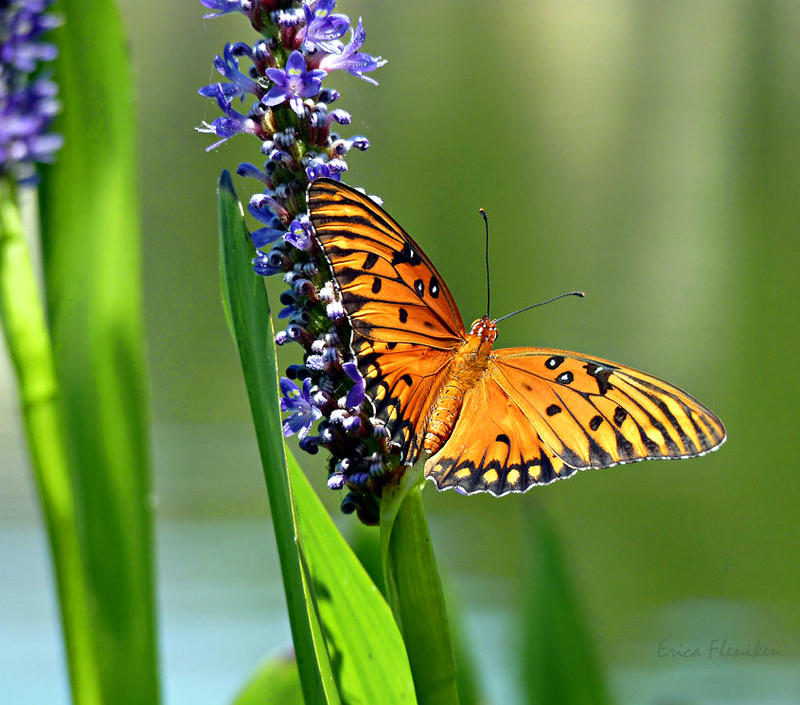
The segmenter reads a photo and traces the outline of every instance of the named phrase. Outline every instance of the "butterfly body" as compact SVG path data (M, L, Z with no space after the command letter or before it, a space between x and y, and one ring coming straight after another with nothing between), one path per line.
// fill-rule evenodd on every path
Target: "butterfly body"
M431 455L439 450L451 433L461 410L465 394L478 383L488 368L493 343L497 335L496 324L487 317L476 320L462 345L455 350L447 375L449 379L439 393L433 405L425 426L426 431L423 443L423 449Z
M408 465L425 456L425 473L440 489L453 488L462 493L487 492L499 496L570 476L577 471L651 459L687 458L702 455L720 446L725 440L725 427L713 413L677 387L640 371L599 358L563 350L533 347L493 349L498 325L487 316L476 320L468 334L456 305L443 280L423 251L392 217L365 195L339 182L317 178L308 189L308 205L315 238L330 267L340 300L352 329L351 347L377 418L387 426L390 445Z

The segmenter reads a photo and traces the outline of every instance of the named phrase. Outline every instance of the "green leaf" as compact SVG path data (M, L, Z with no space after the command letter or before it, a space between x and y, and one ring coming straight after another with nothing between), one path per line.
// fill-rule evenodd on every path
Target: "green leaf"
M231 705L304 705L303 695L296 663L293 657L285 657L271 659L261 664L233 700Z
M414 704L413 687L403 644L387 604L341 536L293 458L285 454L279 405L278 374L269 308L262 280L252 272L253 251L229 174L223 171L219 186L219 203L223 291L243 369L263 465L286 594L300 678L307 703L345 702L349 705L380 703Z
M584 617L564 561L556 534L543 513L536 505L530 511L526 533L521 609L523 630L521 671L526 693L526 702L530 705L586 705L605 705L610 702L607 689Z
M402 633L411 666L417 699L420 705L451 705L459 702L453 648L449 630L444 597L422 502L419 470L408 468L397 487L385 489L381 503L380 531L386 595Z
M263 283L252 271L253 250L241 207L228 172L223 170L218 185L218 208L220 227L220 258L222 270L223 299L241 361L263 467L274 528L301 684L307 703L339 703L340 699L325 646L319 622L314 611L310 589L299 549L297 520L294 512L280 417L277 369L270 312Z
M288 454L289 468L301 533L301 543L318 613L324 628L327 645L343 701L349 705L379 703L393 705L416 703L413 681L404 643L389 606L325 510L293 456Z
M55 164L44 169L41 190L41 225L47 302L58 378L61 388L71 464L80 490L76 502L94 609L93 629L99 642L104 698L116 705L153 704L159 701L153 585L151 487L150 483L147 384L143 352L137 148L137 109L131 92L134 84L123 28L115 4L107 0L60 0L55 7L65 24L51 35L60 55L52 64L63 108L54 127L65 139Z

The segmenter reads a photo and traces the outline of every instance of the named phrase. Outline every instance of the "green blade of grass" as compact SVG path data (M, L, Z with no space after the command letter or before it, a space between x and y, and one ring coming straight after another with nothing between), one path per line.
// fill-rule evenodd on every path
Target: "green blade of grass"
M303 568L298 529L292 498L281 424L276 360L269 307L263 283L252 271L253 250L241 207L229 173L223 170L218 183L218 208L220 227L221 280L225 310L239 354L251 408L266 483L299 673L306 704L339 703L340 699L319 622L314 612L309 583Z
M386 595L404 639L409 658L417 700L422 705L452 705L459 702L455 661L441 582L438 571L422 502L419 470L408 468L398 486L384 489L380 515L381 547Z
M610 701L607 689L587 626L561 551L555 532L540 509L535 506L528 512L522 590L523 599L521 624L523 628L521 669L526 698L525 702L531 705L586 705L607 705Z
M304 553L317 610L325 632L328 651L343 700L347 705L379 703L389 705L412 705L416 703L413 680L403 640L387 603L325 510L293 456L288 454L289 469L301 534L301 548Z
M75 493L70 472L58 383L56 378L50 338L45 319L43 304L30 252L23 232L13 188L7 180L0 178L0 319L18 382L22 418L52 553L73 705L99 705L102 701L102 690L92 616L92 600L85 573L85 563L76 520Z
M62 393L70 455L79 491L76 504L94 604L94 628L99 644L105 700L116 705L152 705L159 701L153 583L147 388L143 351L137 149L135 142L137 110L132 95L133 80L125 38L115 3L108 0L60 0L56 7L65 24L51 35L59 53L53 67L63 108L54 127L65 139L56 163L42 171L41 215L46 292L58 378Z
M377 703L412 705L414 700L411 676L401 637L392 617L391 611L322 506L295 460L285 452L279 408L278 372L268 303L263 283L252 271L253 251L229 174L223 171L218 190L221 238L222 281L226 311L241 359L265 475L295 647L298 670L307 703L344 701L350 705Z

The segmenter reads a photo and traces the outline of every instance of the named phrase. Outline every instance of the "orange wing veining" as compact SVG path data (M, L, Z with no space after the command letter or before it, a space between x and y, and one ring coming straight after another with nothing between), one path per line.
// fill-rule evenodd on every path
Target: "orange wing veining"
M478 386L465 397L461 414L451 436L439 452L426 462L426 473L441 488L454 487L465 493L487 491L495 495L524 491L535 485L570 476L577 469L600 468L647 459L672 459L699 456L718 448L725 441L725 429L718 418L685 392L650 375L611 362L566 351L537 348L513 348L494 351L487 371Z
M333 180L317 179L309 188L309 209L316 236L330 265L344 306L354 330L368 340L399 343L408 342L443 349L452 349L463 341L465 329L456 305L442 278L419 247L386 212L364 194Z

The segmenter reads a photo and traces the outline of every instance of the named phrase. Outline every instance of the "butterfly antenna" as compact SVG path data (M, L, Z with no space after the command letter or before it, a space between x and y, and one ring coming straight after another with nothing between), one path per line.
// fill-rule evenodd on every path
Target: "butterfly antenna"
M572 296L584 297L585 293L581 291L570 291L559 295L538 303L521 308L511 313L505 315L495 320L494 323L498 323L501 321L525 311L544 305L565 297Z
M481 207L479 211L484 220L485 226L485 257L486 269L487 291L487 298L486 317L489 318L490 306L490 287L489 264L489 240L488 217L486 211Z

